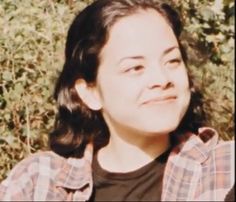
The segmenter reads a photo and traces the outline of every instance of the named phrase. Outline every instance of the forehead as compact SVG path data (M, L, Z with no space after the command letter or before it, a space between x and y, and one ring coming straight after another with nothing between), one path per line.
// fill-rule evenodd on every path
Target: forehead
M109 52L109 56L114 51L114 57L117 56L129 54L139 54L145 50L155 51L156 53L161 52L171 46L178 46L177 40L171 27L163 16L153 9L149 9L145 10L140 10L134 14L120 19L111 27L108 40L101 52L101 57L104 58Z

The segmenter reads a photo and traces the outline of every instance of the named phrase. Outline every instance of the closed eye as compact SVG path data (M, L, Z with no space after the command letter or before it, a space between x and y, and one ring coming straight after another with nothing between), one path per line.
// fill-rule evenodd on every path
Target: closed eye
M125 72L130 73L135 73L142 72L144 70L144 66L140 65L139 65L132 67L128 68L123 72L127 73Z
M182 59L180 58L174 58L176 59L172 59L168 61L167 61L166 65L169 67L176 67L182 63Z

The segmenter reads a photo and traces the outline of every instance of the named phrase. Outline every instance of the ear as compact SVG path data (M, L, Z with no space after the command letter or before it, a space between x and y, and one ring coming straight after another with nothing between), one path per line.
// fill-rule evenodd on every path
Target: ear
M101 101L100 101L98 92L96 88L88 85L86 81L83 79L78 79L75 84L75 88L79 96L84 103L92 110L100 110L102 107Z

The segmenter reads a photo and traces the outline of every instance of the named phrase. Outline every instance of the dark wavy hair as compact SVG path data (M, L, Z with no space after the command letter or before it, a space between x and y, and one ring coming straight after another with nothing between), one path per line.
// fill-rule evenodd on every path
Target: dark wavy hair
M58 113L56 119L54 131L49 135L49 145L52 150L58 154L65 157L82 157L86 144L92 141L96 150L107 144L109 137L109 131L100 111L94 111L90 109L82 102L75 89L75 83L77 79L82 78L89 84L94 85L96 82L96 78L100 60L100 53L109 38L109 31L116 21L122 18L133 14L140 10L150 9L154 9L165 18L167 22L171 27L179 43L182 55L185 62L187 61L186 55L180 41L180 36L182 29L182 24L178 13L169 5L162 1L152 0L97 0L82 11L75 17L69 29L67 37L65 52L65 62L61 73L56 84L54 96L58 105ZM197 128L200 126L203 119L197 116L196 109L199 110L200 102L200 94L194 91L191 99L189 108L178 128L172 133L182 133L186 131L196 132ZM190 86L193 87L193 81L190 77Z

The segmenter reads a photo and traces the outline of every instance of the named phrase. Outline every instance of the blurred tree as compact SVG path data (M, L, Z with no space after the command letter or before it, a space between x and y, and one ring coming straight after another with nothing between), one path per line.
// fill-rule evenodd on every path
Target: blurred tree
M9 170L21 159L30 153L47 148L47 137L53 126L56 109L52 96L54 83L58 73L61 69L63 64L65 36L69 25L75 14L85 7L92 0L69 0L65 1L59 0L49 0L45 1L37 0L32 1L24 0L1 0L0 5L0 117L0 180L6 177ZM182 38L189 56L189 67L195 76L198 85L203 92L205 101L203 107L209 121L209 126L216 128L223 139L232 139L234 135L234 85L234 6L234 0L174 0L167 2L172 3L178 8L186 26Z

